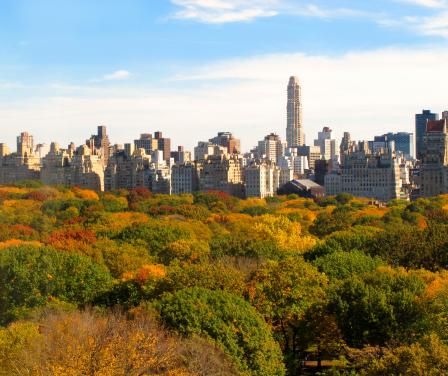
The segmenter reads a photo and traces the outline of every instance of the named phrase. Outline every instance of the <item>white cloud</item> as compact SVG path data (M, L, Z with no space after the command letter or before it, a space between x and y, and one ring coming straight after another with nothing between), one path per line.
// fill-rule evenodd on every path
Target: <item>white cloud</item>
M445 38L448 38L448 10L440 13L435 16L429 17L425 17L415 21L412 24L417 31L422 34L430 36L437 36Z
M440 9L435 15L423 16L408 16L400 18L390 19L392 18L379 19L378 24L386 27L404 29L420 35L434 37L448 38L448 7L445 9Z
M19 89L24 88L24 85L20 83L16 82L0 82L0 89Z
M170 0L173 4L177 5L180 9L172 15L172 18L179 19L193 20L205 23L216 24L221 24L225 23L250 21L260 17L271 17L278 14L275 6L279 4L280 0Z
M375 14L354 9L344 8L332 8L322 7L314 3L309 3L305 1L293 0L171 0L172 3L180 8L179 10L172 15L172 18L192 20L204 23L219 24L234 22L250 21L260 17L272 17L281 14L321 18L352 17L374 18Z
M384 27L403 29L421 35L427 36L448 38L448 0L389 0L396 2L412 4L437 11L437 13L425 15L408 13L408 15L398 14L389 14L385 11L379 12L364 11L360 8L335 8L319 5L319 1L297 0L171 0L172 3L178 7L178 11L171 15L171 18L191 20L204 23L221 24L235 22L250 21L260 17L271 17L284 14L302 17L311 17L324 19L343 18L356 18L368 20Z
M131 77L131 73L129 71L125 70L118 70L110 74L108 74L103 76L103 80L109 80L107 81L118 80L123 80L127 79Z
M218 131L230 130L242 139L243 147L246 151L265 135L273 131L285 138L286 85L290 74L299 76L303 85L304 125L308 143L311 144L317 133L323 126L331 126L338 137L345 131L350 131L355 139L365 139L390 131L413 131L415 113L426 107L439 112L447 109L446 94L448 79L446 73L447 49L420 49L413 50L388 49L370 52L355 52L339 57L288 54L263 56L225 61L195 70L180 72L176 82L170 81L162 88L143 91L129 86L122 88L76 88L76 94L53 88L52 94L42 99L20 99L0 105L2 124L1 140L12 144L17 133L22 130L30 130L39 142L60 141L64 146L70 139L80 143L100 124L108 125L112 140L120 143L132 141L139 133L160 130L173 139L173 145L182 144L191 149L195 142L208 139Z
M447 6L447 2L444 0L397 0L399 1L408 3L424 7L433 8L442 8Z

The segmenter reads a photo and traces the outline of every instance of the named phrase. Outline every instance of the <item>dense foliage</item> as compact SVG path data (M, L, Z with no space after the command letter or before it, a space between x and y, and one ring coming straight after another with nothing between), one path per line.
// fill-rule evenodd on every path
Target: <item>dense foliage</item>
M384 206L345 194L318 200L304 199L296 196L241 200L219 192L205 192L194 195L154 195L146 189L101 193L75 188L51 187L27 183L0 188L0 375L43 374L65 375L77 373L103 375L141 374L186 375L291 375L316 372L331 375L363 375L444 374L448 362L448 195L411 202L395 200Z

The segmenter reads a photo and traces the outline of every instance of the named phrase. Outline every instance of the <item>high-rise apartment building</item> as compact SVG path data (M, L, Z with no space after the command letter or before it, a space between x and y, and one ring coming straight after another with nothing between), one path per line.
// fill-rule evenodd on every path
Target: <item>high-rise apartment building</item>
M131 153L124 151L115 153L110 159L107 167L105 171L105 190L132 189L139 187L148 187L146 172L149 168L151 161L151 157L139 148L135 152Z
M153 150L153 145L152 134L148 133L143 133L145 134L141 134L139 139L134 140L134 143L135 149L144 149L146 154L150 155Z
M97 135L91 135L90 139L86 140L86 144L90 149L90 153L93 155L99 155L104 163L104 167L106 167L111 153L110 148L110 143L109 138L107 134L107 130L106 126L98 126L97 131Z
M29 156L33 154L34 150L34 139L32 135L31 135L27 132L22 132L17 138L17 153L19 157Z
M415 130L416 152L416 159L423 160L424 144L424 138L426 130L426 125L429 120L439 120L439 114L433 113L429 110L423 110L421 114L415 114Z
M343 137L341 141L340 148L340 153L341 157L346 153L348 152L352 145L351 136L349 132L344 132Z
M89 145L82 145L74 150L70 149L61 149L57 143L51 143L49 152L42 160L42 168L40 172L40 179L44 184L63 185L70 187L74 186L101 191L105 189L104 180L104 166L103 155L92 153L91 149Z
M221 155L209 155L205 161L203 161L203 169L200 178L200 191L208 191L212 190L225 192L238 197L244 197L244 191L242 165L241 161L237 155L230 155L226 153Z
M227 152L230 154L239 154L241 151L241 145L240 140L234 137L232 133L228 132L219 132L217 136L208 140L213 144L227 148Z
M371 153L365 142L359 142L356 149L349 151L344 154L343 163L338 173L334 173L326 174L324 178L326 194L331 195L336 195L343 192L349 193L355 196L372 198L383 201L388 201L392 199L400 198L402 184L400 176L400 167L393 151L384 149L384 153L380 155Z
M173 158L175 163L177 164L181 164L186 163L191 161L191 153L190 151L186 151L183 146L178 146L178 150L176 151L172 151L171 154L171 158Z
M268 160L273 162L278 163L279 158L283 155L284 151L283 143L278 135L271 133L265 137L263 141L259 141L257 150L259 158Z
M188 162L174 165L171 170L172 192L174 194L194 193L199 190L199 178L201 171L202 167L200 163L196 162Z
M169 138L163 137L162 132L158 131L154 133L154 139L157 140L157 150L159 150L163 152L163 159L165 160L169 160L171 155L171 139Z
M307 157L308 161L309 168L313 170L315 169L315 161L321 159L321 150L319 146L301 146L296 148L297 150L297 155L299 156L303 156Z
M290 79L287 88L287 126L286 130L287 146L289 148L299 146L303 146L305 143L305 137L303 129L302 111L301 94L301 88L299 80L297 77L290 77Z
M200 141L196 147L194 147L194 160L197 161L201 161L205 160L209 157L207 156L215 155L219 155L228 154L227 148L222 146L217 145L211 142L206 142Z
M39 179L41 166L41 159L35 154L34 137L27 132L22 132L17 138L17 149L16 153L10 153L9 149L6 144L2 144L0 152L0 184L10 184L20 180L26 180Z
M158 150L163 152L163 160L169 160L171 155L171 138L163 138L162 132L156 131L153 136L149 133L141 134L139 139L133 141L136 149L144 149L147 155L151 155L153 152Z
M415 158L414 145L414 136L412 133L402 132L396 133L388 133L381 136L375 136L373 143L372 141L371 149L375 152L379 149L383 149L387 148L389 143L394 142L395 146L395 151L402 153L405 157L410 158Z
M324 127L322 131L318 133L318 138L314 142L314 146L320 147L320 153L323 159L328 161L333 159L336 155L336 140L331 138L332 134L332 130L328 127Z
M247 197L253 197L262 198L274 196L279 188L280 170L274 163L265 161L260 163L254 163L244 168L245 192Z
M440 120L428 120L426 127L426 131L424 137L424 145L423 156L420 174L421 181L420 192L421 196L428 197L448 193L448 187L448 119Z

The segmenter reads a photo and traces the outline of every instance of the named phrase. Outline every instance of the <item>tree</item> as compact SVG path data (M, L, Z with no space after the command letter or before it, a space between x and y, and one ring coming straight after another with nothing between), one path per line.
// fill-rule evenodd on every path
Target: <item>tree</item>
M448 367L448 346L444 343L434 334L422 338L419 342L409 345L404 345L393 348L388 348L383 350L383 354L378 358L372 360L363 368L359 370L360 375L365 376L377 376L388 375L392 376L409 375L419 375L436 376L446 374Z
M322 237L330 234L334 232L348 229L352 225L353 220L351 213L354 210L347 206L342 206L333 210L331 214L324 212L320 213L310 228L310 232L315 235Z
M429 270L437 270L441 268L446 268L448 264L448 224L430 223L427 227L422 229L414 225L396 225L390 226L383 232L379 234L375 241L366 244L365 251L371 254L379 256L393 265L414 268L419 268L423 267Z
M100 315L89 311L60 314L51 314L36 323L21 323L0 331L0 376L19 376L27 374L64 376L69 375L155 375L178 376L225 376L238 375L237 371L227 356L213 344L201 338L184 339L173 335L159 325L157 321L146 313L137 313L130 319L118 312Z
M144 242L147 246L150 254L156 256L163 256L163 253L169 244L182 239L191 239L193 235L187 228L181 226L176 223L165 222L162 227L160 221L153 220L147 223L133 225L126 228L116 237L116 239L127 243Z
M220 291L213 291L201 288L189 288L170 294L164 295L159 304L160 313L163 320L168 326L177 330L183 335L204 335L216 341L232 358L242 371L252 375L266 376L271 375L284 375L284 367L279 346L273 339L269 328L253 307L240 298L228 293Z
M324 290L327 284L327 278L321 274L312 266L299 257L291 257L281 261L268 261L253 274L249 282L248 295L249 300L265 318L268 323L272 326L275 333L287 358L289 359L288 366L290 372L294 372L298 366L299 360L303 358L303 347L301 347L300 329L306 314L314 305L324 303L326 295Z
M384 345L388 340L411 341L425 333L428 323L422 304L418 303L425 290L425 285L421 279L402 270L395 270L387 267L376 271L351 277L336 285L329 291L329 311L334 314L345 339L349 346L358 347L365 345Z
M87 257L59 252L50 248L27 246L17 246L0 251L0 324L5 324L18 317L22 316L28 309L42 305L54 297L61 300L81 305L87 304L93 301L95 297L109 288L111 283L111 277L106 268L94 263Z
M161 281L162 286L162 291L174 292L189 287L200 287L212 290L222 290L239 296L243 295L245 288L244 274L232 266L227 264L222 261L204 262L195 264L181 263L178 262L171 264L167 270L166 278Z
M378 267L385 264L379 257L372 257L360 251L356 251L347 252L337 251L316 259L313 263L319 270L320 272L324 273L333 280L345 279L357 274L361 274L374 271Z

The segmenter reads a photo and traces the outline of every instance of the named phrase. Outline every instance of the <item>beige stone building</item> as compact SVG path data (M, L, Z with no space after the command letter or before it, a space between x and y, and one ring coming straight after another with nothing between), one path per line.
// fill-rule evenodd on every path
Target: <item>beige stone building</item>
M194 160L197 161L204 161L210 156L218 156L228 154L227 148L226 147L214 144L210 141L206 142L200 141L196 147L194 149Z
M132 150L126 148L125 151L117 153L111 157L111 158L105 172L105 190L109 191L121 189L133 189L139 187L145 187L149 188L149 182L148 171L151 167L151 156L146 153L145 149L141 148L133 150L130 154L128 153Z
M62 185L70 187L76 186L78 187L100 191L104 191L104 162L102 156L98 155L92 154L89 145L82 145L75 150L71 147L68 149L61 149L56 143L52 143L50 147L50 151L42 160L42 168L40 178L44 184L53 185Z
M57 143L51 143L49 153L42 159L42 163L41 178L42 182L47 185L68 185L68 176L70 173L70 166L74 153L73 149L61 149Z
M278 163L279 159L284 153L284 146L279 136L273 133L267 135L263 140L258 142L257 151L259 159L265 159L273 162Z
M328 195L336 195L343 192L349 193L355 196L372 198L383 201L400 198L402 183L400 175L400 166L393 151L389 150L387 153L378 155L372 154L366 148L364 143L359 143L358 150L344 154L342 160L342 164L338 173L333 173L325 175L325 190Z
M262 198L274 196L279 186L280 170L274 163L264 161L259 163L252 163L244 168L245 193L247 198L251 197Z
M22 180L35 180L40 178L41 161L38 155L35 153L33 136L26 132L22 132L17 138L17 153L10 153L9 147L3 143L0 149L0 184L10 184Z
M242 161L238 155L232 155L225 154L221 155L210 155L203 163L203 169L200 176L199 189L202 191L207 191L211 190L220 191L239 197L244 197L244 191Z

